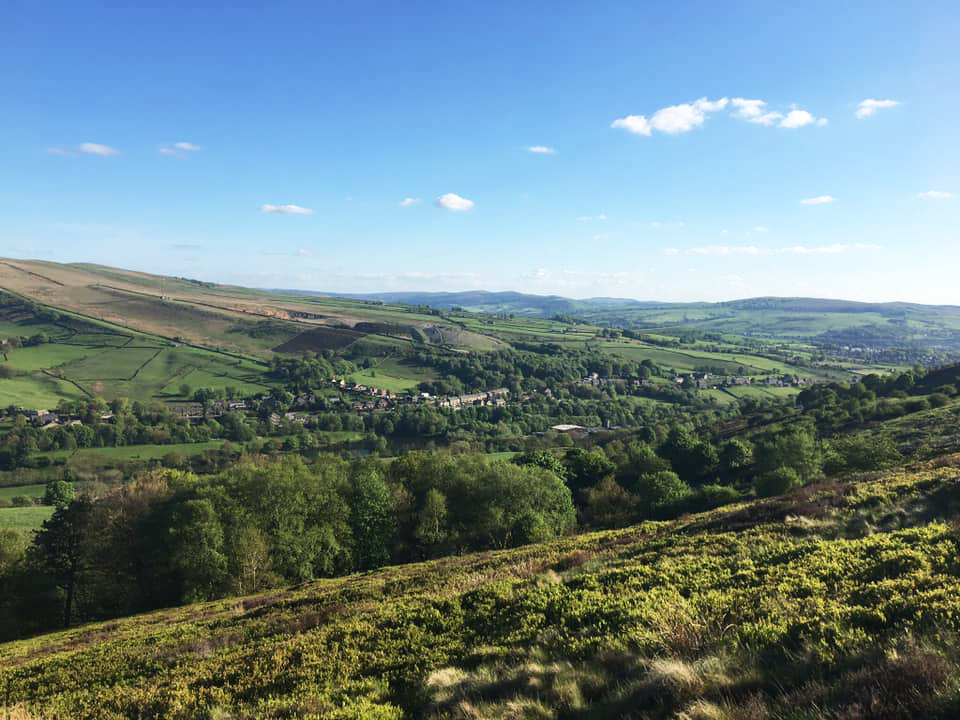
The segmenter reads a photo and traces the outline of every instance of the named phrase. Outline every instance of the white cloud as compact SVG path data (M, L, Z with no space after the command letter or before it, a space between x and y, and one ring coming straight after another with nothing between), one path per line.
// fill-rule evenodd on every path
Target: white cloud
M650 224L651 227L657 229L673 229L685 227L685 223L682 221L668 222L652 221Z
M763 114L763 109L767 103L759 99L747 99L738 97L731 100L731 104L737 109L734 115L745 118L757 117Z
M831 203L835 201L834 197L827 195L818 196L804 199L800 200L800 204L805 205L818 205Z
M690 248L684 251L685 254L692 255L706 255L717 256L740 255L757 255L761 252L759 248L755 246L722 246L715 245L711 246Z
M399 203L400 207L409 207L420 204L422 202L420 198L406 197Z
M797 128L816 123L817 119L812 114L805 110L790 110L778 124L778 127L789 128Z
M825 118L816 118L806 110L794 109L786 113L766 110L767 103L759 99L733 98L730 102L736 110L733 115L752 123L767 126L775 125L785 128L797 128L813 124L824 127L829 121Z
M835 244L823 246L796 246L780 248L761 248L754 245L737 246L717 245L690 248L683 250L675 248L664 248L661 252L665 255L674 256L678 255L725 256L796 255L839 254L849 252L879 249L881 246L873 244L855 243L851 244Z
M656 111L649 120L644 115L630 115L614 120L610 127L626 129L630 133L650 136L653 130L670 134L677 134L687 132L703 124L708 113L724 109L730 101L725 97L711 102L705 97L692 102L666 107Z
M768 232L768 228L765 226L756 226L751 230L754 232L760 233L764 233Z
M446 193L436 199L435 203L437 207L458 212L470 210L475 207L475 203L454 193Z
M198 151L202 150L202 147L186 141L181 141L169 145L165 145L158 148L158 151L160 155L171 157Z
M312 252L306 249L299 249L296 254L299 257L308 257L312 256Z
M533 146L529 146L527 149L529 152L537 154L555 154L556 152L555 148L550 147L541 145L537 145Z
M607 216L603 213L595 216L581 216L577 218L577 221L583 222L598 221L607 221Z
M47 152L51 154L65 156L74 156L78 154L91 154L105 157L118 155L119 151L109 146L96 143L83 143L75 148L55 147L47 148Z
M300 206L291 204L279 205L267 204L263 204L259 206L259 211L266 213L293 214L296 215L310 215L315 212L311 209Z
M605 233L599 233L601 234L596 234L592 236L592 241L597 242L605 242L609 240L609 235Z
M917 197L924 199L950 199L953 197L952 193L944 191L935 191L932 190L928 191L917 193Z
M119 151L109 146L101 144L87 142L81 144L78 149L80 153L102 156L114 156L119 154Z
M634 134L650 136L652 131L651 127L645 116L639 115L628 115L623 118L615 119L611 125L612 128L622 128Z
M548 279L553 275L549 269L542 267L538 267L535 271L522 273L520 277L527 280L544 280Z
M869 99L869 98L860 102L854 115L859 119L865 118L874 115L878 109L885 109L894 107L900 105L899 101L888 99L883 100Z

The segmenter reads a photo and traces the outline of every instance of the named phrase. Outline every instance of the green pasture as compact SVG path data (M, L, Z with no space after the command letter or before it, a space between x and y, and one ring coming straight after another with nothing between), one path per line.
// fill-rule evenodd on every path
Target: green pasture
M4 499L9 500L14 497L23 496L34 498L39 498L44 496L46 486L43 484L33 484L29 485L8 487L0 487L0 499Z
M39 530L44 521L52 515L54 508L50 506L33 506L29 507L16 507L0 508L0 529L12 529L26 535L35 530Z
M158 445L134 445L117 447L85 448L74 450L57 450L38 454L56 460L67 460L71 463L87 461L91 459L109 462L115 461L148 460L160 459L171 452L184 456L191 456L200 454L208 450L218 450L224 444L224 440L212 440L207 442Z
M386 390L395 393L401 393L414 388L422 381L433 379L435 375L431 369L419 367L404 363L396 358L386 358L374 367L368 368L348 376L350 381Z
M5 379L0 379L0 407L5 407L11 405L28 408L41 409L49 409L55 407L60 399L81 399L87 396L75 386L63 380L39 373Z

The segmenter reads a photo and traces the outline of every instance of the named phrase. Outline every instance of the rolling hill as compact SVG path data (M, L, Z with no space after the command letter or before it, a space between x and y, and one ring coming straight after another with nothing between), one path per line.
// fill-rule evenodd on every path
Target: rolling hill
M5 717L116 720L123 718L588 718L697 719L956 718L960 712L960 661L955 640L960 629L960 456L947 456L899 470L823 482L783 496L617 531L599 532L537 545L397 567L240 598L178 608L81 627L0 646L0 684Z

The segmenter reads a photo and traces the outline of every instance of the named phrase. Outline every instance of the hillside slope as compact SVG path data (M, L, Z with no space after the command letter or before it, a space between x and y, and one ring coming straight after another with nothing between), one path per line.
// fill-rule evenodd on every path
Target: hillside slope
M669 718L954 718L960 716L960 661L955 640L960 626L960 456L947 456L912 468L813 485L787 496L625 530L590 534L543 545L392 568L240 599L197 605L84 627L0 646L0 700L20 718L369 718L606 717Z

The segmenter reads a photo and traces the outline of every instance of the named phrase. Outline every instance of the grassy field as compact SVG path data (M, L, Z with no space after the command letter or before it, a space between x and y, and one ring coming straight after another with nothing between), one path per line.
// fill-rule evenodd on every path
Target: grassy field
M32 484L30 485L7 487L0 487L0 499L4 499L9 500L14 497L19 496L23 496L35 498L43 497L46 486L43 484Z
M134 460L147 460L160 459L170 453L174 453L185 456L190 456L200 454L207 450L217 450L224 444L224 440L212 440L207 442L158 445L134 445L118 447L90 448L85 448L74 450L57 450L39 454L55 460L68 460L72 462L99 460L107 464L117 461Z
M0 646L0 684L5 688L4 703L25 718L54 717L107 720L146 716L185 720L204 717L403 718L612 718L718 720L954 719L960 712L960 660L954 639L960 632L960 571L956 523L960 509L960 456L913 468L810 486L787 496L728 507L667 522L647 522L624 530L599 532L511 550L455 557L301 585L248 597L165 610L50 634Z
M32 531L40 529L42 523L52 515L54 508L49 506L34 506L30 507L8 507L0 508L0 529L11 529L17 531L23 535L29 535Z
M411 365L394 358L386 358L375 366L358 372L348 377L350 381L379 388L396 393L400 393L414 388L421 382L432 379L436 376L431 369Z

